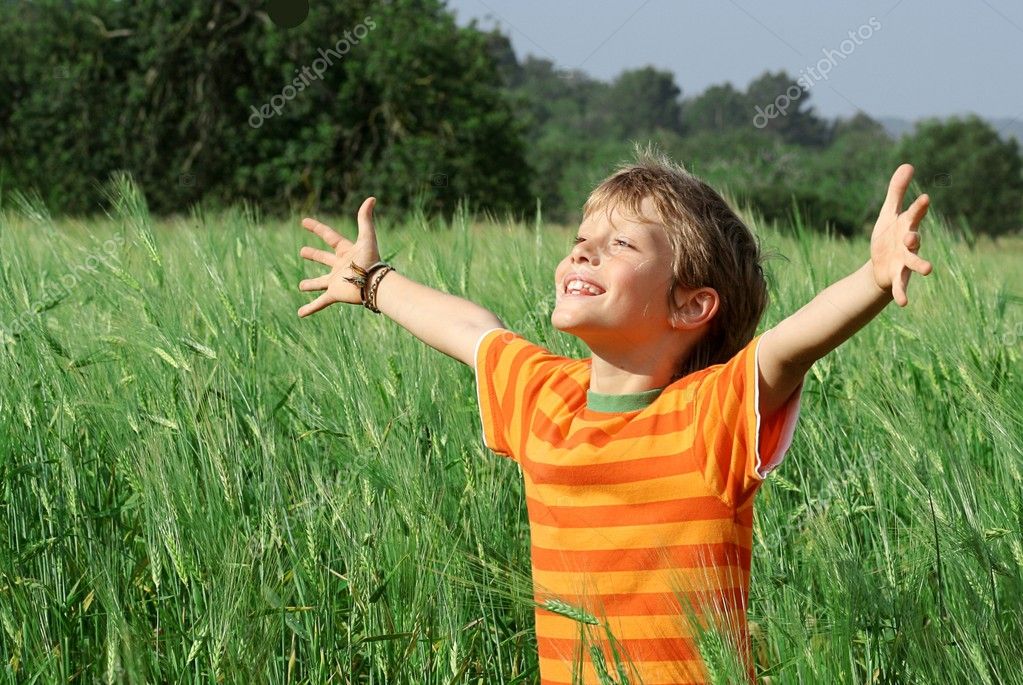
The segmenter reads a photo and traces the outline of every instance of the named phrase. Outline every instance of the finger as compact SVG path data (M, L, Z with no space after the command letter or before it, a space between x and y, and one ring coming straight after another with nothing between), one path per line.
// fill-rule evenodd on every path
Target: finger
M358 237L359 241L371 242L375 242L375 229L373 221L373 210L375 207L376 201L375 197L368 197L361 206L358 213L358 224L359 232Z
M321 237L331 248L336 248L339 243L351 243L348 240L325 224L313 218L306 217L301 223L302 226Z
M915 251L919 249L921 241L919 232L911 230L904 233L903 239L905 247L911 251Z
M921 194L902 215L909 217L909 226L910 230L916 229L928 211L929 205L929 196L926 194Z
M882 207L882 213L900 213L904 196L910 182L912 178L914 169L911 164L901 164L893 174L890 181L886 198Z
M906 288L908 284L908 273L906 269L902 268L897 277L893 281L893 297L895 301L900 307L904 307L908 303L908 299L906 295Z
M323 293L311 302L299 308L298 313L298 317L304 317L314 313L324 308L334 302L328 293Z
M303 291L324 290L329 286L330 274L311 279L302 280L299 284L299 289Z
M333 267L335 262L335 256L333 253L307 246L303 246L300 251L300 256L310 260L316 261L328 266Z
M930 274L933 269L933 265L928 261L921 258L916 254L912 252L907 252L904 259L906 267L925 276Z

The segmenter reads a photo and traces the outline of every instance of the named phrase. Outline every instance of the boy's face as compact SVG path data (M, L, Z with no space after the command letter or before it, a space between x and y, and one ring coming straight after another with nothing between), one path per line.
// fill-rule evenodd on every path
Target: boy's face
M672 251L663 227L658 224L640 223L624 215L615 207L608 222L606 210L593 211L581 224L572 250L558 265L555 272L556 302L551 321L555 328L573 334L588 343L617 341L634 344L673 332L667 293L672 276ZM647 196L641 206L643 216L656 217L652 202ZM584 287L579 292L576 276L595 285L597 295Z

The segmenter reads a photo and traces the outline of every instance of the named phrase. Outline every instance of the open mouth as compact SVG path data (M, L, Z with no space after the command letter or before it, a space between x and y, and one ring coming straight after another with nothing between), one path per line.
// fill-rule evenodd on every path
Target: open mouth
M605 293L604 289L592 283L578 279L571 279L566 282L564 292L565 296L578 297L596 297Z

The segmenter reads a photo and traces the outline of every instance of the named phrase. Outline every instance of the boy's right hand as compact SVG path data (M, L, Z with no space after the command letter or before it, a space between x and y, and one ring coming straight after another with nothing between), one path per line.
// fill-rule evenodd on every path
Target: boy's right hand
M326 225L312 218L303 219L302 226L319 236L332 248L333 252L307 246L301 247L300 256L331 267L330 273L315 278L302 280L298 288L303 291L327 290L314 300L298 309L298 316L303 317L316 312L335 302L362 304L360 288L345 279L356 275L351 266L352 262L366 270L380 259L372 217L376 201L374 197L368 197L358 211L358 239L353 243Z

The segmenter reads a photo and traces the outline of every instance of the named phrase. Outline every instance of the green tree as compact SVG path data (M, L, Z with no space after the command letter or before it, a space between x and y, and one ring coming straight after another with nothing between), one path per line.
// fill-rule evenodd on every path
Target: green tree
M620 137L652 132L658 129L681 132L682 121L680 100L681 90L676 83L673 73L647 66L643 68L623 71L603 94L596 110L607 115L609 132Z
M698 96L683 102L683 117L686 133L695 133L706 131L717 132L751 126L752 119L754 112L744 93L737 90L729 83L709 87Z
M824 221L832 223L840 234L849 235L870 231L877 216L879 198L885 197L890 176L899 163L894 142L881 124L861 112L853 117L837 121L832 142L828 147L815 154L808 155L805 165L795 184L816 194L830 203L831 213L823 217Z
M74 213L95 210L99 197L96 186L119 168L133 173L156 212L180 211L192 202L226 203L246 199L274 211L323 205L337 211L354 211L367 194L378 194L389 208L419 207L448 214L464 196L486 209L529 211L529 169L525 161L524 128L515 115L483 35L473 28L459 29L440 0L353 0L343 3L312 3L308 20L293 29L278 28L265 13L262 0L115 3L102 0L18 2L0 4L0 38L12 37L0 73L0 120L0 167L9 187L37 187L53 207Z
M912 134L903 138L899 151L900 158L916 166L915 178L921 189L932 197L933 205L947 216L967 224L973 232L997 236L1020 228L1023 211L1023 167L1018 143L1013 139L1002 140L995 129L975 115L963 118L955 117L944 121L929 119L919 123Z
M802 87L783 70L776 73L767 71L750 83L745 96L753 109L750 113L751 122L756 116L758 127L778 134L787 142L800 145L822 147L827 145L832 138L829 123L818 117L809 103L811 93Z
M604 107L609 84L591 78L581 70L559 69L549 60L528 56L520 63L509 62L509 47L506 41L490 37L489 46L493 60L503 65L502 76L509 85L508 96L516 108L517 117L524 127L531 142L529 159L531 196L539 199L547 220L558 222L574 221L577 208L578 191L566 194L563 179L567 169L588 165L595 169L594 154L604 141L617 139L621 132L614 131Z

